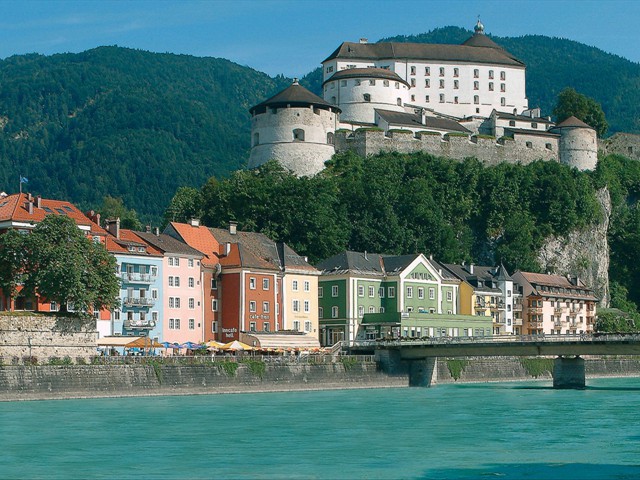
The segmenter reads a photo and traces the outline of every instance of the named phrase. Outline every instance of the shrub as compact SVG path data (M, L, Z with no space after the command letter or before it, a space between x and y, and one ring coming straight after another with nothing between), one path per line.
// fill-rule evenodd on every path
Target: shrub
M456 381L461 377L461 374L464 370L469 364L469 360L459 359L447 359L447 367L449 371L452 378Z

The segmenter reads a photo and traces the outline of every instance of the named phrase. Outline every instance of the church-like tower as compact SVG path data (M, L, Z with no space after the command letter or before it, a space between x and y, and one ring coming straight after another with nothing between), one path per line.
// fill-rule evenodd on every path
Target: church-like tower
M293 84L274 96L250 109L252 120L251 136L252 144L248 167L253 169L273 159L299 176L313 175L324 169L324 164L335 152L334 137L340 109L302 87L295 78Z

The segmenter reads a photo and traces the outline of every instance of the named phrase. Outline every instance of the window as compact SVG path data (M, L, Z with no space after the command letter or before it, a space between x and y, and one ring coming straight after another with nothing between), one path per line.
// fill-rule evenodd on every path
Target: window
M505 79L506 81L506 73L505 71L501 71L500 74L500 80L504 81Z
M445 82L442 78L439 82L439 87L440 89L444 89L445 87Z
M425 67L425 76L430 76L430 67Z
M411 87L416 87L416 79L411 77L410 82Z
M174 258L174 266L179 266L180 264L179 258L175 257L177 258ZM179 325L179 319L177 319L178 323Z
M553 149L552 144L550 143L546 143L545 146L546 149L551 150Z
M336 285L332 286L332 297L338 297L338 287L339 286Z
M411 66L410 69L410 74L412 75L416 75L416 68L415 66Z
M494 72L493 70L489 70L488 74L488 78L491 79L495 78L494 77Z
M420 299L424 299L424 289L423 287L419 287L418 290L418 298Z
M425 79L425 88L430 88L430 79Z
M176 318L178 319L175 319L175 327L176 329L180 329L181 328L180 325L180 319Z
M453 86L454 84L454 89L459 89L459 82L458 80L454 80Z
M180 277L176 276L175 278L174 276L174 285L175 287L179 287L180 285Z
M425 98L425 103L430 103L430 99L429 95L426 95Z
M270 311L270 305L268 301L264 301L262 307L263 314L264 313L269 313Z
M388 298L395 298L395 287L388 287L387 292L388 294Z
M407 286L406 290L406 294L407 298L413 298L413 287L411 286Z
M526 147L529 148L533 148L532 142L528 141L526 143Z
M327 144L332 145L336 144L335 143L335 140L334 133L330 132L328 132L327 135Z
M459 68L454 68L454 77L458 77L459 75Z
M384 307L380 307L379 309L379 313L385 313L385 311Z
M255 332L256 330L257 326L256 322L250 322L250 331Z
M212 299L211 304L211 308L213 312L217 312L218 310L218 300L216 299Z
M338 318L339 314L339 311L338 306L333 306L332 309L331 314L332 312L332 318Z
M371 86L375 86L376 84L376 80L372 79L369 80L369 85Z
M293 312L297 312L296 313L300 312L300 301L295 299L292 302L292 306Z
M343 87L347 86L347 81L345 80L341 80L340 82L340 86Z
M384 80L383 82L383 86L388 87L389 87L389 82L388 80Z
M157 323L158 321L159 316L157 311L153 311L155 312L152 312L152 321Z
M305 313L309 313L310 311L310 302L307 300L305 300L303 304Z
M293 321L293 323L292 327L294 331L300 331L300 322L298 321Z
M369 286L368 289L368 295L371 299L372 298L375 296L375 287L373 286Z
M318 315L320 319L324 318L323 309L323 307L319 307L318 311Z
M212 290L216 290L217 288L217 279L212 278L211 281L211 288Z
M398 89L399 89L399 82L395 82L395 88Z
M505 92L506 90L506 85L503 83L501 83L500 86L500 90L501 92Z
M447 301L451 302L452 300L452 293L451 291L447 291L446 295Z
M433 300L434 298L435 300L435 288L429 288L429 299Z
M397 100L397 104L398 106L402 106L402 99L398 97Z
M58 306L56 302L55 301L51 301L53 302L50 302L50 311L54 312L57 311L58 311Z
M252 277L250 277L249 281L249 285L250 289L256 289L256 278Z
M475 78L479 78L479 71L478 69L474 69L473 72L473 77Z
M173 266L174 265L174 261L173 257L169 257L168 260L168 264L169 266Z
M270 326L269 322L263 322L263 329L265 332L269 332L270 330Z
M193 268L194 264L194 260L192 259L188 259L188 266L189 268Z
M262 286L263 290L268 290L269 288L269 283L270 283L268 278L263 278L262 282Z
M195 302L194 298L189 298L188 301L188 308L190 309L194 309L195 307Z
M180 299L181 298L177 297L175 299L175 308L180 308Z
M474 96L474 104L479 104L479 96L475 95L477 96Z
M195 328L195 319L189 319L188 322L188 327L190 330L194 330Z
M251 313L255 313L257 309L256 302L257 301L250 301L249 304L249 310Z
M439 97L439 102L441 103L445 103L445 96L444 94L440 94Z
M293 140L296 141L302 142L305 141L305 133L303 129L294 129L293 132Z
M309 321L305 321L305 332L311 332L312 328L312 323Z
M318 296L319 298L323 298L323 287L318 287Z
M364 286L360 285L359 287L358 285L358 296L360 297L364 297Z
M355 83L356 86L360 86L361 84L361 80L359 79L355 79L354 83Z
M174 285L174 278L173 276L169 276L168 279L168 285L171 287L175 286Z
M494 89L494 84L493 82L489 82L488 87L489 91L493 91Z
M444 76L445 74L445 69L444 67L440 67L439 70L439 74L440 76Z
M538 128L538 124L536 122L532 122L531 124L531 128L533 129L537 129Z
M380 298L384 298L385 294L385 288L383 287L379 287L378 290L378 295Z
M294 291L298 291L298 282L297 280L293 280L292 283L292 290Z
M505 106L506 104L506 99L503 97L501 97L501 106Z
M474 81L474 85L473 83L474 87L473 86L474 90L479 90L479 83L478 81Z
M371 313L375 313L375 307L373 306L369 306L368 312Z
M371 100L371 95L367 93L363 95L363 100L366 102L370 102Z
M454 98L454 104L458 104L459 102L459 98L460 97L456 96Z
M416 99L415 95L411 95L411 97L410 97L412 102L415 102L415 98Z
M189 288L194 288L195 282L193 277L189 277L188 280L188 284Z
M213 323L212 321L212 330L211 328L212 333L217 333L218 330L217 327L218 322L214 321Z
M363 317L364 313L364 306L359 306L358 309L358 317L361 318Z
M169 329L175 329L175 320L171 318L169 320Z
M511 127L515 127L516 126L516 122L514 120L510 120L509 122L509 126Z

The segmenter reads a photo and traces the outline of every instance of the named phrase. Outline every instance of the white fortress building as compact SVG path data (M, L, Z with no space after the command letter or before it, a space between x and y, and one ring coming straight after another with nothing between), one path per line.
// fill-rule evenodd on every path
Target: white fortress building
M323 63L322 99L301 86L297 82L273 97L252 108L252 146L249 167L254 168L273 158L298 175L312 175L322 170L325 162L336 152L350 150L364 156L386 151L409 152L424 151L434 155L457 159L475 157L488 164L507 162L529 163L539 159L562 162L584 170L595 169L598 146L595 130L573 117L556 126L549 117L541 117L539 109L530 109L526 95L525 64L486 36L479 19L472 36L460 45L409 43L368 43L364 38L357 43L343 42Z

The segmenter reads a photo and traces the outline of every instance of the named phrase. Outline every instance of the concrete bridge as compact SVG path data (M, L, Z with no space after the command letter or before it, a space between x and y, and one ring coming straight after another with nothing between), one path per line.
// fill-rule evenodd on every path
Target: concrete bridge
M360 342L351 347L351 351L374 350L377 360L384 371L391 374L409 373L409 386L427 387L432 384L436 357L518 356L555 356L553 375L553 388L584 388L586 383L584 361L580 355L640 355L640 334L618 335L582 335L545 335L474 337L439 337L427 339L406 339L390 341L372 341Z

